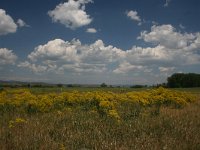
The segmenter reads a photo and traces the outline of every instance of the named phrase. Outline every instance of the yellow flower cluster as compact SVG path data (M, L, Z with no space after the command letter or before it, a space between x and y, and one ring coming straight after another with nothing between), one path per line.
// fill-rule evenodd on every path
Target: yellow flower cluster
M9 128L12 128L16 126L17 125L21 125L25 123L27 123L27 121L25 119L21 118L17 118L14 120L10 120L9 123Z
M136 91L121 93L107 92L103 91L83 92L75 91L71 92L53 93L36 95L31 93L28 89L5 90L0 93L0 111L6 112L9 111L19 111L31 113L42 112L48 112L56 110L56 111L61 110L68 108L72 109L76 107L83 107L87 110L95 111L102 115L106 115L114 118L120 121L120 117L116 108L125 102L136 103L142 106L150 106L155 105L162 106L160 105L169 106L183 106L195 100L193 96L187 93L161 88L156 89L152 89L143 91Z
M166 89L161 87L159 88L150 90L135 92L130 92L126 93L126 99L123 100L129 101L133 101L141 104L142 105L146 106L147 105L155 105L153 104L160 105L175 105L180 107L186 105L187 103L195 101L195 97L192 95L188 93L184 92L177 91Z

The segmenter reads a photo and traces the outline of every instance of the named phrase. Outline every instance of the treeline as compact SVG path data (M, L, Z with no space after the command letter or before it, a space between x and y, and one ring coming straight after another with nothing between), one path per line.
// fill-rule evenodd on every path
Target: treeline
M167 82L167 87L172 88L183 88L196 87L200 87L200 74L190 73L185 74L183 73L176 73L172 75L173 76L168 77Z
M147 88L149 86L145 85L134 85L129 88Z

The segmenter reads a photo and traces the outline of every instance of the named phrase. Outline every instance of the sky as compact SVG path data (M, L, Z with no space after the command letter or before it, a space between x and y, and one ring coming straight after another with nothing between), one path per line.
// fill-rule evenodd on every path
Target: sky
M166 82L167 77L175 73L200 73L200 0L52 0L36 0L32 1L22 0L15 1L11 0L0 0L0 80L12 80L32 82L62 83L67 84L100 84L104 82L108 84L145 84L149 85Z

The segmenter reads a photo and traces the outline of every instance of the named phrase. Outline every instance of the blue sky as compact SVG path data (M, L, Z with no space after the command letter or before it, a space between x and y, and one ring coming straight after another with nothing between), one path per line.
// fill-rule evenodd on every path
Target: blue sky
M14 1L8 0L6 1L0 0L0 80L40 81L54 83L69 83L92 84L105 82L109 84L153 84L165 82L167 77L176 72L191 72L200 73L200 0L92 0L53 0L32 1L22 0Z

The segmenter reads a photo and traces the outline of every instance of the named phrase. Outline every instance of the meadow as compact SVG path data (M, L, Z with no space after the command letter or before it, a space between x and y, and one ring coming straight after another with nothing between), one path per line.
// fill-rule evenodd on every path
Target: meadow
M196 150L200 149L200 88L175 89L155 88L144 88L140 89L126 88L29 88L6 88L0 91L0 149L3 150L41 150L81 150L130 150L139 149L144 150L148 149L152 150L159 149Z

